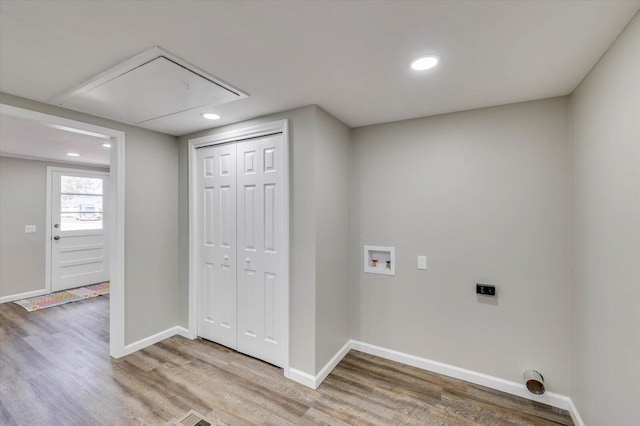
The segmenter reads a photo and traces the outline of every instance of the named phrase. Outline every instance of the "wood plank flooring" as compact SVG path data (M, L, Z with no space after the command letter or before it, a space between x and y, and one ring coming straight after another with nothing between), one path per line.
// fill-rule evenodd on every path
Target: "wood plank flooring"
M472 384L385 360L352 350L319 388L315 391L285 379L280 369L207 341L174 337L118 360L108 357L108 297L100 297L29 313L11 302L0 306L0 425L162 425L194 408L221 425L477 425L573 425L567 412Z

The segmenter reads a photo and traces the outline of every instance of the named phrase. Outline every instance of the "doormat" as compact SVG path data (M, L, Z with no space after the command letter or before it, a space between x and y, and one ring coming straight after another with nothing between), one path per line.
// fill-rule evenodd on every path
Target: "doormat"
M14 302L22 307L29 312L60 305L96 297L110 293L110 282L105 282L89 286L72 289L56 292L50 294L21 300Z

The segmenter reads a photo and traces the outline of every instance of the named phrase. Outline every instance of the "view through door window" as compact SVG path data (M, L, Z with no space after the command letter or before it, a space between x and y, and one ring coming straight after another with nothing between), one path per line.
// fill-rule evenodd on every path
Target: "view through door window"
M88 230L103 229L103 178L94 178L71 176L61 176L61 231Z

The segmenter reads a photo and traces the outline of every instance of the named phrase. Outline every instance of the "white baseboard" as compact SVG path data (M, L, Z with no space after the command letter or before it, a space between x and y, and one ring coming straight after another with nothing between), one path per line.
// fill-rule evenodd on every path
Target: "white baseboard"
M288 378L313 389L317 389L324 380L351 349L437 373L483 386L566 410L569 412L576 426L584 426L584 423L570 397L551 392L547 392L543 395L538 396L530 393L524 384L519 383L439 362L366 343L350 339L315 376L292 368L287 373Z
M178 326L174 328L178 329L177 330L177 334L188 339L193 340L198 336L194 333L191 333L187 328L179 326Z
M540 396L532 394L527 390L524 384L511 381L466 369L385 348L357 341L352 341L352 349L383 358L412 366L469 382L535 401L559 408L569 410L571 402L569 397L551 392L547 392Z
M28 298L44 295L50 292L46 289L37 290L18 294L0 297L0 304L11 302Z
M569 402L569 406L568 410L571 416L573 421L576 426L585 426L585 424L572 400L570 398Z
M197 332L197 330L192 330L188 328L179 326L180 332L179 334L184 337L188 339L193 340L197 338L198 337Z
M289 368L285 376L290 379L315 390L325 379L351 349L352 340L348 340L344 345L328 362L315 376L293 368Z
M170 328L143 339L137 341L133 343L126 345L123 352L122 356L125 356L137 351L145 348L168 338L177 335L183 335L182 333L187 331L183 327L175 326Z
M331 372L348 353L351 349L353 340L348 340L345 344L329 361L320 371L315 378L316 384L315 389L322 383Z
M299 370L292 368L288 368L288 374L286 369L285 372L285 376L289 379L308 387L313 389L317 389L316 377L312 375Z
M394 350L350 339L315 376L311 374L292 368L285 369L285 376L289 379L316 390L331 372L348 353L352 349L375 356L469 382L566 410L569 412L576 426L585 426L573 402L570 397L547 391L544 395L539 396L531 394L523 384L511 381L466 369L404 353ZM178 335L191 339L195 338L189 330L183 327L176 326L125 346L124 356L173 336Z

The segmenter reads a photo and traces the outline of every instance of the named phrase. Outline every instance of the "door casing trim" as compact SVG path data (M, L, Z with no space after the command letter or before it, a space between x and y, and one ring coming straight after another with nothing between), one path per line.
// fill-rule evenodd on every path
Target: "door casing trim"
M290 257L290 194L289 153L290 145L289 141L288 120L285 119L258 125L248 126L233 130L215 132L209 135L188 140L189 202L189 290L188 338L195 339L197 335L197 261L199 254L197 242L197 199L196 195L197 181L197 148L232 142L238 142L248 139L256 138L278 133L282 133L284 142L284 176L285 222L284 226L286 246L284 250L287 261L284 280L285 284L285 330L284 343L286 355L284 365L284 376L289 377L290 344L289 340L290 330L290 270L291 266Z
M125 355L125 132L84 122L13 106L6 104L0 104L0 113L16 117L70 127L111 136L109 189L110 193L108 228L113 231L109 233L110 259L110 337L109 352L111 357L118 358ZM46 215L50 218L50 212Z

